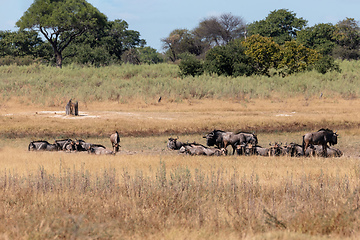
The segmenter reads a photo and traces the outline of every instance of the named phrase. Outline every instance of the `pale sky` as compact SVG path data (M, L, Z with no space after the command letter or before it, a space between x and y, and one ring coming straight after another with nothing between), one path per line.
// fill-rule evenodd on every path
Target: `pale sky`
M108 20L123 19L129 24L129 30L135 30L140 32L141 38L146 40L148 46L153 47L162 53L162 48L161 39L167 37L171 31L178 28L192 30L205 18L212 16L218 16L224 13L230 13L235 16L240 16L248 23L264 19L272 11L285 8L296 14L296 17L301 17L308 21L308 26L312 26L319 23L331 23L335 24L339 21L343 20L347 17L360 21L360 0L298 0L294 1L284 0L249 0L245 1L237 0L225 0L221 1L207 0L177 0L179 1L168 0L86 0L108 17ZM15 23L32 4L34 0L0 0L0 30L7 30L16 31Z

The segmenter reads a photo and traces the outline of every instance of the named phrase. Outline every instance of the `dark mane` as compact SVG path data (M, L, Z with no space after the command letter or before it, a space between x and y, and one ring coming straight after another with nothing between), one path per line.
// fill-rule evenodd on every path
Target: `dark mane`
M226 132L222 130L218 130L214 129L213 132L215 133L216 132L220 132L224 133Z
M249 134L256 135L253 133L242 131L240 131L235 134L238 134L242 133L245 134Z
M320 129L316 132L324 131L329 132L333 132L333 131L327 128L326 129L322 128Z

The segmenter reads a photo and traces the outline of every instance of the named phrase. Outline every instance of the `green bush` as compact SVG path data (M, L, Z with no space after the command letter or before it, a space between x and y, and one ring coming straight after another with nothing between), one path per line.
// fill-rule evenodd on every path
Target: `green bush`
M194 76L198 76L202 74L204 71L203 66L200 60L196 59L197 58L193 55L188 55L184 57L183 58L179 64L180 72L180 76L184 77L190 75L194 77Z

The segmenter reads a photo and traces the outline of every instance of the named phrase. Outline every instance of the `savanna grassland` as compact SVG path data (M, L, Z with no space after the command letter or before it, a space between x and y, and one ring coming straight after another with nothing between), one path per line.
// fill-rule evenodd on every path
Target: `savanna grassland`
M14 66L0 67L0 189L0 239L237 239L358 239L360 235L360 161L358 147L360 143L360 81L359 62L341 62L342 73L331 72L324 75L312 72L281 78L250 77L230 78L205 75L198 77L178 78L177 66L167 64L138 66L124 65L119 67L85 68L70 66L58 69L37 65L25 67ZM303 134L321 128L330 128L339 132L338 147L345 155L339 158L309 158L238 156L229 155L220 157L188 156L166 149L167 137L178 137L182 141L194 141L204 144L203 134L214 129L256 131L260 145L267 146L271 141L301 143ZM116 130L120 132L122 150L114 156L100 156L83 153L48 152L30 152L26 149L30 141L41 139L51 142L61 138L79 138L110 147L109 135ZM65 105L70 98L79 101L80 116L74 117L64 116Z

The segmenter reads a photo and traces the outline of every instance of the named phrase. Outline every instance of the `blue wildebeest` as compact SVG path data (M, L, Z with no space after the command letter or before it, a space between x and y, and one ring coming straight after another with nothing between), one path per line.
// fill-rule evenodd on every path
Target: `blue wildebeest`
M170 137L171 138L168 138L167 148L173 150L178 150L185 144L183 143L179 141L178 142L178 138L174 138Z
M121 147L120 144L120 138L118 133L117 131L111 135L110 138L111 143L113 148L113 152L115 153L119 151L119 147Z
M291 142L288 146L289 150L289 153L291 157L298 157L303 156L302 146L299 144Z
M213 156L217 156L226 155L226 149L222 148L221 149L215 148L209 148L199 144L191 143L193 144L185 144L181 147L179 151L180 153L184 153L192 155L200 155Z
M90 154L103 155L115 155L115 152L111 151L112 150L107 149L101 145L95 145L91 146L88 150L89 155Z
M322 146L323 154L326 158L327 154L327 151L328 148L327 145L328 142L330 146L333 145L337 144L337 138L338 134L329 129L321 129L316 132L306 133L303 137L303 141L302 145L303 149L303 154L305 153L310 144L315 145L320 145Z
M58 148L56 144L50 144L49 142L41 140L37 141L34 141L30 142L29 147L28 145L28 150L31 151L58 151Z
M55 140L55 144L56 144L59 150L70 151L74 151L75 149L75 142L71 139L65 139L61 140Z
M257 137L256 135L252 133L242 132L235 133L231 132L227 132L220 130L214 130L203 137L207 139L207 145L210 146L216 146L219 148L223 148L227 149L228 146L231 145L233 149L233 153L234 155L236 148L237 150L237 145L241 145L250 143L254 145L258 143Z
M327 155L325 156L324 153L322 145L310 145L305 153L305 156L322 157L340 157L343 156L343 152L340 150L336 148L327 146Z
M223 139L224 135L229 133L231 132L227 132L220 130L213 130L213 131L209 133L202 137L205 138L206 138L206 142L207 146L216 146L219 148L224 148L224 143Z
M77 100L74 104L72 101L72 99L70 99L65 108L65 111L66 115L73 115L78 116L78 102Z
M253 133L241 132L236 133L230 132L226 132L228 133L223 134L223 140L224 146L223 146L226 150L227 146L231 145L233 149L233 153L234 155L236 148L237 150L237 145L248 145L246 144L256 145L258 142L257 136Z
M75 147L76 151L86 151L90 150L90 148L95 147L104 148L105 150L105 146L98 144L94 144L85 142L84 140L78 139L75 142Z

